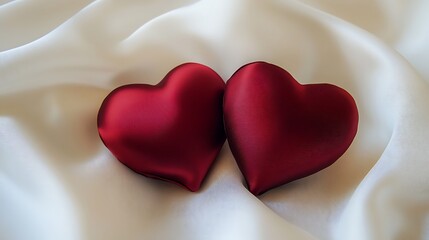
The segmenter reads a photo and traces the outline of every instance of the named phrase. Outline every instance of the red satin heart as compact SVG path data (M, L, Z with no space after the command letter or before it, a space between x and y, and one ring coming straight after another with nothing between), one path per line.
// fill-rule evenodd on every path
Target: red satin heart
M113 90L105 99L100 108L98 115L98 130L101 138L106 146L118 160L136 172L149 177L160 179L180 184L192 191L197 191L225 141L225 135L223 125L222 102L225 84L218 74L208 67L195 63L190 63L181 65L170 71L162 81L156 85L136 84L126 85Z
M351 143L357 131L358 121L358 111L352 96L343 89L329 84L315 84L301 85L287 72L281 68L274 65L262 62L256 62L241 67L227 82L224 99L224 117L226 133L231 150L247 182L250 191L257 196L273 188L314 173L334 163L347 149Z

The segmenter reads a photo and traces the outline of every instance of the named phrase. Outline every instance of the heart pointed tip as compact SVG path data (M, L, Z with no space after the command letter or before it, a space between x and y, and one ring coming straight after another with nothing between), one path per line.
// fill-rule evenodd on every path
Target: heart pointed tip
M202 183L202 181L198 181L200 182L196 182L191 184L187 183L189 184L184 184L182 185L186 187L185 188L192 192L198 192L200 190Z
M253 185L249 185L249 190L253 195L257 196L261 195L267 191L267 189L264 189L258 186Z

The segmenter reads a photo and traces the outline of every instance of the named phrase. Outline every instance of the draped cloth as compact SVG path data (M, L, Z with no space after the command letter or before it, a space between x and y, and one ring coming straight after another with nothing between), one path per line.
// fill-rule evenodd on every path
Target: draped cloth
M0 239L10 240L33 239L92 239L176 239L197 240L242 239L248 240L271 239L357 239L429 239L429 66L429 29L427 25L429 0L353 0L349 1L297 0L149 0L97 1L77 0L3 1L0 6ZM341 158L331 166L315 174L274 189L258 197L249 192L226 141L200 191L193 193L173 184L144 177L135 173L117 161L99 139L96 123L97 112L104 97L116 87L130 83L157 84L173 67L186 62L197 62L211 67L226 81L240 66L253 61L267 61L287 69L300 83L330 83L344 88L355 98L360 114L359 130L351 146Z

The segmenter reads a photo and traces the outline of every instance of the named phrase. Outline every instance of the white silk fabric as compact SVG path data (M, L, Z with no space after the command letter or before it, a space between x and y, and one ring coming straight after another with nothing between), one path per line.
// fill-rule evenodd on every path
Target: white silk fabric
M428 0L209 0L102 0L92 1L41 0L3 1L0 6L0 240L142 239L147 240L181 239L186 240L332 239L341 240L429 239L429 55ZM210 66L226 80L243 64L259 60L276 64L286 69L302 83L330 83L343 87L353 95L359 108L360 120L357 136L348 151L333 165L313 175L279 187L257 197L248 192L242 176L226 143L199 192L193 193L173 184L146 178L133 172L116 160L104 146L98 136L96 125L96 115L102 100L114 88L127 83L141 83L156 84L173 67L186 62L197 62Z

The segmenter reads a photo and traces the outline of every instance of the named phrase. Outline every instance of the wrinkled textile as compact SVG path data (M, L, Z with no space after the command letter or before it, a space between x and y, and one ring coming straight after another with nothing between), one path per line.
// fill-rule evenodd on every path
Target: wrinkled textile
M378 239L429 239L429 55L428 0L363 0L359 1L289 0L160 0L88 1L87 0L0 1L0 239L10 240L33 239L51 240L58 239L162 239L206 240L231 239L255 240L264 239ZM301 83L331 83L346 89L356 100L360 118L358 133L351 146L340 159L331 166L315 174L274 189L256 198L248 189L226 142L200 191L193 193L173 184L138 175L116 160L101 142L97 132L96 116L101 103L110 91L119 86L130 83L157 84L169 70L185 62L196 62L212 67L225 81L241 66L252 61L267 61L285 68Z

